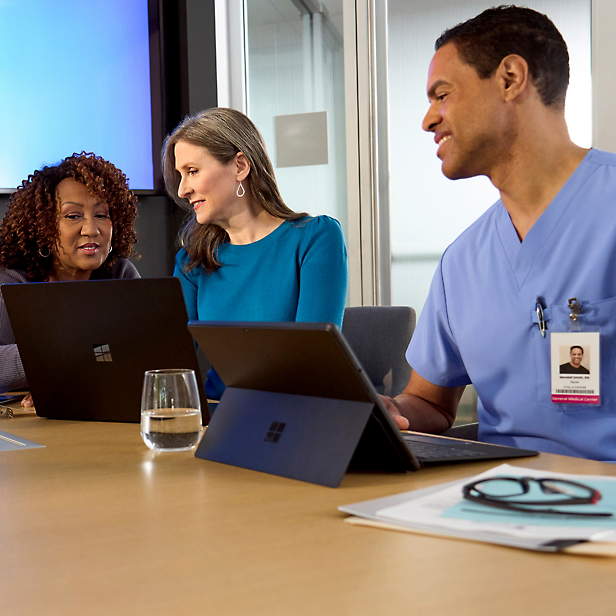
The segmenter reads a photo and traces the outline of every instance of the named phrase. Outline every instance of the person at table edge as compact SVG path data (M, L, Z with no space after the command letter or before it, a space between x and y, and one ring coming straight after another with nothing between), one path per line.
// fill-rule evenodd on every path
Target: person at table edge
M547 17L531 9L505 6L491 9L441 34L429 68L427 90L429 105L422 128L433 134L445 177L455 180L485 174L500 192L500 199L448 247L441 259L406 357L414 372L403 394L383 400L399 427L439 434L453 424L464 387L472 382L478 393L479 440L549 452L616 462L616 276L616 154L578 147L570 138L563 113L569 77L569 56L563 37ZM576 298L582 310L577 321L582 331L600 329L601 352L600 405L552 403L550 333L570 331L571 298ZM538 302L543 309L547 331L541 334L537 312Z
M136 197L129 189L126 176L111 163L91 153L82 153L65 158L59 164L44 167L30 175L9 199L8 210L0 226L0 284L15 283L130 278L139 278L137 270L127 259L133 252L133 246L136 241L135 222L137 214ZM26 388L27 381L3 299L0 293L0 392ZM30 399L24 402L24 406L32 405Z

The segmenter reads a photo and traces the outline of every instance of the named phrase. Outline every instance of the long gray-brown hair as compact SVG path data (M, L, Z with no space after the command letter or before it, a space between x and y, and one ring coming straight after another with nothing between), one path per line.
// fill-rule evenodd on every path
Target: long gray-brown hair
M166 189L175 202L192 213L180 233L179 240L192 261L186 268L188 272L200 264L208 271L213 271L222 266L217 257L218 247L229 240L227 232L217 225L211 224L202 225L197 222L195 214L188 200L179 197L178 190L181 177L175 166L175 145L180 141L201 147L222 164L229 164L239 152L243 153L250 165L247 185L254 200L267 212L275 217L287 220L295 220L306 217L307 213L296 213L285 204L278 189L272 164L268 156L262 136L251 120L241 112L227 108L212 108L191 116L187 116L165 140L162 152L163 171Z

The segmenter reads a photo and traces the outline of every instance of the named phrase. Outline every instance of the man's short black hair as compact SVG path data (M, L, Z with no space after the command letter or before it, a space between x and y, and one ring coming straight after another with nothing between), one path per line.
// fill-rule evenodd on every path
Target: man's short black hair
M571 346L570 350L570 354L575 348L580 349L582 351L582 355L584 352L583 347L582 347L578 345L573 345L575 346Z
M513 54L519 55L527 62L531 79L537 90L544 105L551 107L564 108L565 98L569 81L569 57L566 44L561 34L547 16L531 9L508 5L502 5L486 10L477 16L446 31L437 39L435 46L436 50L448 43L454 43L462 60L474 68L482 80L492 76L504 57Z

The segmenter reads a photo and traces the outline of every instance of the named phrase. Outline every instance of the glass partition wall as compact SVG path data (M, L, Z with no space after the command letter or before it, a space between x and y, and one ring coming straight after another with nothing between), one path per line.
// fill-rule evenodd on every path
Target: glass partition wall
M293 210L307 212L313 215L326 214L339 220L350 244L349 234L347 186L343 18L343 0L327 0L321 3L310 0L238 0L217 5L217 17L225 21L224 49L218 49L218 56L230 58L227 75L223 77L223 100L218 104L232 106L247 113L263 133L283 198ZM239 46L243 49L242 57L233 59ZM355 250L353 257L357 263L359 252Z
M310 0L248 0L245 5L247 40L246 56L247 68L247 112L262 132L275 165L277 177L283 196L288 196L291 209L318 214L327 214L337 218L346 228L346 170L343 44L342 31L342 0L329 0L324 3L315 3Z
M443 30L469 18L496 3L473 0L216 0L217 57L220 103L246 111L264 134L284 199L295 210L334 216L342 223L349 251L350 275L349 304L409 305L421 312L434 271L446 246L499 197L486 177L451 182L442 176L432 136L422 131L421 122L427 109L425 86L435 40ZM591 79L591 11L602 10L603 20L616 17L607 0L529 0L523 4L548 14L565 37L571 54L571 80L565 113L573 140L583 147L591 146L593 107L591 92L598 87ZM604 43L601 48L603 82L611 79ZM475 393L470 387L463 407L472 411Z
M475 0L216 0L217 47L220 103L246 111L264 134L283 194L293 209L331 215L341 220L349 244L352 272L350 304L406 304L421 312L432 274L445 247L498 197L486 177L453 182L443 178L432 137L421 130L421 121L427 109L425 82L435 40L442 31L492 6L494 2ZM571 51L571 79L566 112L572 138L582 146L590 146L592 129L591 38L591 6L604 5L608 0L532 0L524 4L548 14L561 30Z

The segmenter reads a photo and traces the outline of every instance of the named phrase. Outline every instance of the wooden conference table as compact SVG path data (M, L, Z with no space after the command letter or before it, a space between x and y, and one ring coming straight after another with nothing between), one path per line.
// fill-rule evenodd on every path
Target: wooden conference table
M23 412L14 419L0 418L0 429L47 446L40 449L0 452L0 615L17 615L174 615L178 614L237 615L454 615L615 614L616 559L536 553L477 543L349 526L337 506L397 493L476 474L495 463L477 463L428 469L407 475L349 474L337 490L199 460L190 453L153 454L141 442L138 425L51 421ZM535 468L592 474L616 475L616 466L552 455L513 462Z

